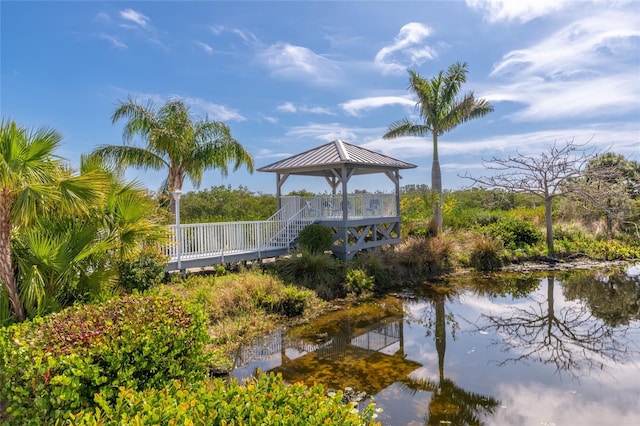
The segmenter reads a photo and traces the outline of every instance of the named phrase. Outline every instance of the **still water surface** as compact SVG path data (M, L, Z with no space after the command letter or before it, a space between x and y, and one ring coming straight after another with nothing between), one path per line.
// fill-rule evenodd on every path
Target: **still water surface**
M245 378L258 370L278 372L289 382L322 383L329 389L348 388L374 396L377 406L383 409L378 418L385 425L640 425L640 264L626 269L611 271L505 275L459 279L444 286L435 286L418 293L400 293L331 313L304 325L266 336L240 353L234 377Z

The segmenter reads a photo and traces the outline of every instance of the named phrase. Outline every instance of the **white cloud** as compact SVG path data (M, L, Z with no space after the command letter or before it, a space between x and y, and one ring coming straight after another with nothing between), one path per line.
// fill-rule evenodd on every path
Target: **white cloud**
M160 106L170 100L175 99L181 100L196 115L195 119L207 117L210 119L218 121L243 121L247 120L237 110L205 100L201 98L193 97L186 97L175 94L163 95L155 93L148 93L134 92L118 87L112 87L115 91L122 94L125 99L130 96L138 103L144 105L148 102L151 102L157 106Z
M560 120L568 118L604 116L637 111L640 105L640 87L638 83L637 44L640 33L637 19L625 11L603 10L602 12L569 24L555 33L528 48L511 51L504 55L501 61L495 65L491 75L509 82L485 94L486 99L497 101L512 101L527 105L524 109L510 115L511 119L518 121L539 121Z
M237 28L228 28L222 25L213 25L209 27L215 35L219 35L225 32L229 32L239 37L247 44L257 44L260 42L257 38L252 32L245 30Z
M389 105L402 105L414 107L417 103L407 97L397 96L378 96L376 97L370 97L350 100L340 104L341 108L351 115L357 116L362 111L381 107Z
M296 106L293 103L289 102L285 102L277 107L278 112L279 111L286 112L295 113L297 110Z
M316 106L300 105L296 105L290 102L285 102L276 108L278 111L292 113L300 112L305 113L320 114L331 115L335 115L328 108Z
M97 36L101 39L106 40L110 42L114 45L114 47L121 49L126 49L127 45L118 38L107 34L102 33Z
M196 43L199 47L203 49L204 52L208 54L212 54L213 52L213 48L207 44L199 41L196 41Z
M272 75L285 78L294 79L321 85L333 85L338 82L340 74L340 70L337 63L318 54L307 48L286 43L278 43L263 50L259 56L268 68L272 69Z
M224 122L231 121L244 121L247 119L236 110L228 108L228 107L210 102L200 98L186 97L188 98L182 98L185 104L194 110L209 117L211 119ZM168 98L180 98L177 96L171 96Z
M640 129L637 123L604 123L578 127L553 129L533 132L498 135L472 140L457 140L446 135L439 137L438 148L443 167L446 162L446 158L457 156L473 158L475 163L479 157L487 161L493 156L501 158L520 152L525 155L536 155L541 153L556 142L561 143L571 140L581 144L586 143L593 145L599 151L610 151L630 157L638 152ZM391 140L376 138L362 145L366 148L382 152L387 155L399 158L412 158L431 157L432 152L431 138L404 137ZM455 159L459 162L460 158Z
M145 29L150 29L149 18L141 13L136 11L132 9L126 9L120 12L120 16L124 19L135 23L141 27Z
M427 26L420 23L413 22L407 24L402 27L391 45L383 47L375 56L375 62L377 66L381 68L384 73L394 73L403 72L409 67L416 65L420 65L427 60L432 59L436 56L436 51L425 44L425 40L431 33L431 29Z
M529 75L542 74L549 80L563 80L588 77L598 73L599 67L611 67L611 58L636 60L635 64L637 67L637 39L640 35L637 18L621 11L608 11L571 23L530 48L512 51L503 56L503 60L494 66L492 75ZM619 64L619 60L614 63Z
M316 139L328 142L338 139L355 144L362 140L367 140L380 134L383 130L379 128L367 128L351 127L338 123L312 123L307 125L291 127L285 135L297 138L309 138Z
M500 21L514 21L527 22L541 16L561 10L568 2L568 0L471 0L466 0L467 6L484 14L484 18L489 22L494 23Z

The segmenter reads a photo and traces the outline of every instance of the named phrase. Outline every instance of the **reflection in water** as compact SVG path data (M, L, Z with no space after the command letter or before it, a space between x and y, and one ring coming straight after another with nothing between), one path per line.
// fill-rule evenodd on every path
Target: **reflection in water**
M413 297L387 297L378 301L330 313L307 324L264 337L255 347L243 349L239 355L234 377L254 375L256 370L279 372L289 382L323 383L327 389L353 388L373 396L384 411L379 419L385 425L502 425L579 424L630 424L640 424L640 355L638 351L640 316L640 276L617 272L593 277L580 273L541 277L498 275L495 280L481 278L472 283L449 283L444 293L433 288ZM581 380L564 380L559 372L565 372ZM583 375L584 371L597 371L602 374Z
M238 364L239 368L256 359L256 354L263 357L272 355L276 352L280 352L280 361L277 366L267 369L268 372L281 373L288 382L303 382L308 384L321 383L330 388L342 389L348 387L372 396L395 382L402 380L411 372L420 367L419 363L406 359L404 351L402 301L394 297L389 297L372 304L368 304L327 315L315 322L312 327L304 326L291 329L288 334L275 333L256 346L262 349L249 348L241 352Z
M448 424L457 425L483 425L482 417L493 413L496 407L500 406L500 401L492 397L466 391L458 386L451 380L445 378L444 367L447 334L446 329L447 318L445 306L446 297L452 297L454 293L450 292L446 295L436 291L430 291L430 298L435 314L435 342L438 358L439 381L421 378L421 379L408 378L402 382L414 395L418 391L427 391L433 394L429 403L425 425L436 425ZM457 324L452 314L449 319L452 323ZM429 318L426 323L433 323Z
M576 376L584 369L602 368L604 361L622 362L629 360L633 353L627 344L628 327L615 328L597 320L585 304L565 304L557 309L554 302L555 276L549 275L546 279L546 298L530 296L530 303L525 304L521 303L511 306L502 312L483 314L477 329L486 332L495 332L498 336L493 342L514 355L500 362L501 363L536 360L545 364L553 364L557 371L564 371ZM609 303L605 297L599 301L605 304Z

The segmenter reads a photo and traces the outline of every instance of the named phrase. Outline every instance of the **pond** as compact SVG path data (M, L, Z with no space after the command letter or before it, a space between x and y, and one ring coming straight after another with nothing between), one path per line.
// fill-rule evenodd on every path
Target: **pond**
M240 351L233 377L242 378L255 374L257 370L279 372L288 382L323 383L327 389L346 389L353 395L367 395L360 404L366 404L371 396L382 410L377 419L387 425L640 425L640 265L619 270L558 272L542 274L502 274L489 277L467 277L429 288L419 293L400 293L330 313L305 324L266 336Z

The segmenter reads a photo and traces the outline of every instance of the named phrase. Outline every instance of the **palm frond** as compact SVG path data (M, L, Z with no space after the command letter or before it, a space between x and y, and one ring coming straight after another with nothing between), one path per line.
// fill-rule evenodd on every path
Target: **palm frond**
M123 141L130 142L137 133L144 139L156 125L156 107L150 100L146 107L139 104L129 96L127 102L120 101L119 105L114 112L112 116L112 124L115 124L119 119L124 118L128 119L123 129Z
M113 164L122 167L130 167L140 168L144 170L159 170L169 166L165 159L146 149L137 147L121 145L104 145L99 147L90 154L92 157L96 157L107 164Z
M383 135L383 139L392 139L404 136L412 136L421 137L430 133L431 129L430 129L425 125L417 124L410 121L406 118L395 122L390 125L387 132Z

